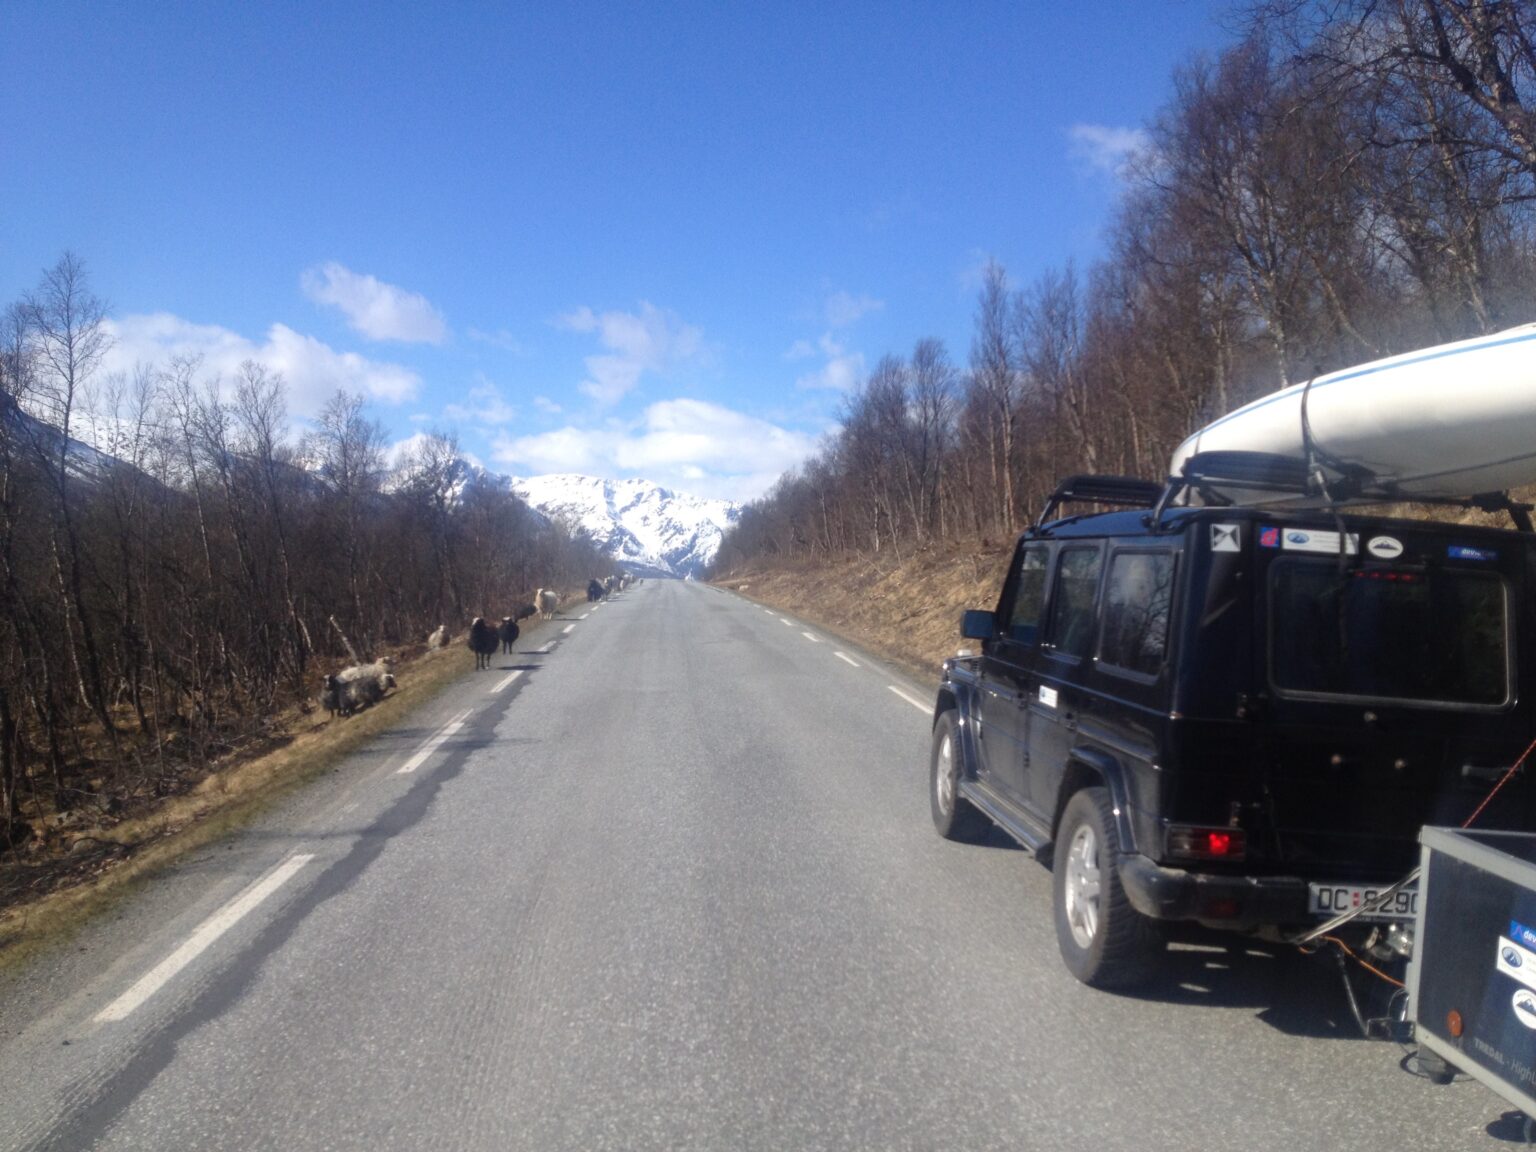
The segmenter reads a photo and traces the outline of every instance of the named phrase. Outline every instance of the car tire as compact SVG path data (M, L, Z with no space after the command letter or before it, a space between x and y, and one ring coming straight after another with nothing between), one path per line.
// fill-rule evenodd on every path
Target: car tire
M1063 812L1053 853L1053 898L1055 926L1060 951L1067 967L1079 981L1096 988L1125 988L1144 981L1154 970L1156 957L1163 949L1164 937L1157 923L1137 912L1129 903L1116 866L1120 847L1112 803L1106 788L1090 787L1073 794Z
M929 794L932 817L938 833L947 839L963 842L973 842L986 833L990 822L958 792L963 760L960 747L956 712L951 709L942 713L934 725L930 762L930 783Z

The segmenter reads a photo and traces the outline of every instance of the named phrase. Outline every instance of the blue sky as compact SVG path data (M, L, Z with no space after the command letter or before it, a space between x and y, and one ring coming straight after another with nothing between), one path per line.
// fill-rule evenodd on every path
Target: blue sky
M6 0L0 11L0 304L21 297L66 248L82 256L110 309L116 342L106 372L198 351L210 376L257 357L285 374L296 419L312 414L337 385L363 391L394 442L431 427L455 432L477 460L504 472L641 476L703 496L754 497L835 426L841 394L882 356L936 335L964 365L980 267L995 257L1018 283L1069 260L1092 262L1114 201L1119 151L1170 96L1173 68L1194 52L1221 49L1225 2L610 4L81 3Z

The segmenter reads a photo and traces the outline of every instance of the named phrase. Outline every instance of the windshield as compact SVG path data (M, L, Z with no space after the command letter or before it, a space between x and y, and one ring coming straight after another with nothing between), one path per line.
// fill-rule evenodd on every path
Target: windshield
M1272 682L1282 692L1494 707L1508 700L1509 668L1504 582L1494 573L1453 570L1355 569L1341 574L1335 560L1287 560L1276 562L1271 570L1270 625Z

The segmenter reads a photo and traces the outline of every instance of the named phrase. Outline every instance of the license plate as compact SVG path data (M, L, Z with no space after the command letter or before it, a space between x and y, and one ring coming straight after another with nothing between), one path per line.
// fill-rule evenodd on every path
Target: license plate
M1376 887L1345 884L1327 884L1311 883L1309 887L1309 913L1322 918L1329 918L1360 907L1385 892L1390 885ZM1418 892L1413 887L1395 892L1378 910L1357 917L1363 921L1403 921L1415 919L1418 907Z

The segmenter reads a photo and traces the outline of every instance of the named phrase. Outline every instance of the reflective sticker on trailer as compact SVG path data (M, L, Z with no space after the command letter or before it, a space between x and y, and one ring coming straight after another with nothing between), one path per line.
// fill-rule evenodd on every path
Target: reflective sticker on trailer
M1037 694L1040 703L1046 706L1055 709L1058 705L1058 692L1056 689L1041 685Z
M1529 1029L1536 1030L1536 994L1525 987L1516 991L1512 999L1513 1014L1520 1023Z
M1510 976L1527 987L1536 988L1536 953L1525 948L1504 937L1500 937L1496 957L1496 966L1498 971Z
M1240 552L1240 524L1211 524L1211 551L1215 553L1235 553Z
M1266 548L1280 548L1280 528L1273 526L1261 526L1259 532L1259 546Z
M1497 560L1498 556L1497 550L1457 545L1452 545L1447 548L1448 558L1457 560L1480 561L1492 561Z

